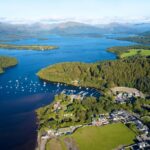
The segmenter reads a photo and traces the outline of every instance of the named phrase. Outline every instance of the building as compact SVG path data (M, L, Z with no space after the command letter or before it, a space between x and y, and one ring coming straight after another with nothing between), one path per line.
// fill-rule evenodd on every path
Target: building
M53 106L54 107L54 111L60 110L61 109L60 102L56 102Z
M79 85L79 81L77 80L75 80L71 82L74 86L78 86Z

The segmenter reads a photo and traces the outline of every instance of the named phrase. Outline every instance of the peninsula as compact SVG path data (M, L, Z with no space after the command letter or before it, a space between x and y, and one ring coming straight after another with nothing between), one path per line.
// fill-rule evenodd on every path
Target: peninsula
M0 48L3 49L9 49L24 50L35 50L44 51L58 49L58 47L57 46L47 45L21 45L7 44L0 44Z
M40 138L39 140L39 149L46 141L46 149L50 149L54 144L56 147L60 147L58 150L61 150L63 146L62 147L61 142L64 146L64 149L69 149L69 142L71 146L73 148L80 146L77 148L82 150L84 149L91 150L89 149L98 150L99 145L105 149L111 150L121 145L129 145L134 143L135 133L131 130L121 123L115 123L113 120L109 119L109 114L114 108L119 110L119 106L113 103L113 100L109 97L102 97L98 100L93 97L85 97L82 99L78 98L74 95L68 96L64 94L60 94L55 96L53 103L37 110L37 114L39 122L39 129L38 134ZM107 141L103 141L103 143L101 139L103 136L107 137ZM91 140L85 135L89 135L93 140L89 141ZM101 126L106 125L105 127L99 128L95 126ZM82 138L82 142L80 142L79 138ZM125 134L122 138L121 134ZM56 139L60 139L56 143ZM92 149L91 145L95 145ZM83 135L80 134L81 130ZM106 114L101 116L100 114ZM71 141L75 141L72 143ZM86 148L84 148L85 146L86 144Z
M17 65L18 62L17 62L16 58L8 57L4 56L0 56L0 74L5 72L3 71L7 68Z
M150 46L138 45L135 45L131 46L119 46L108 48L108 50L106 51L114 53L116 54L118 58L122 58L134 56L150 56Z
M145 147L149 146L147 142L148 137L150 120L149 115L149 109L150 103L149 99L150 93L150 58L146 55L133 55L130 57L118 57L122 59L104 61L90 64L77 62L60 63L40 70L37 74L41 80L64 83L70 85L95 88L101 91L101 96L97 98L91 96L89 97L78 95L66 95L63 93L56 95L53 102L49 105L42 107L36 111L37 113L39 127L38 134L38 146L39 150L46 149L50 149L55 146L57 150L70 149L91 150L89 149L98 150L100 146L103 149L111 150L112 149L129 149L135 146L140 147L144 142ZM121 47L110 48L116 52L114 53L122 54L122 51L126 53L132 47ZM135 49L143 49L149 51L149 47L134 46ZM104 137L109 140L104 141L100 138ZM138 138L142 136L142 140ZM92 144L95 147L91 147Z
M36 110L38 121L39 126L38 133L38 149L40 150L51 149L55 146L57 150L77 149L82 150L86 149L87 150L98 150L100 146L103 150L110 150L121 147L124 148L131 147L136 145L135 140L139 135L145 135L146 138L148 138L147 134L149 129L148 129L147 125L149 125L149 116L148 118L149 111L145 108L143 108L144 104L149 105L150 104L148 99L145 99L134 96L134 93L131 98L130 96L132 92L126 97L127 99L122 103L116 101L119 94L126 94L125 92L121 92L114 97L109 94L106 94L98 99L94 97L84 97L82 98L78 95L68 95L62 94L56 95L53 102L49 105L40 108ZM107 140L105 141L101 140L105 137ZM125 97L123 95L122 99ZM139 144L139 142L136 143Z
M142 44L150 44L150 32L147 32L142 35L132 36L127 37L117 38L117 40L122 40L132 42L134 42Z
M37 74L41 79L53 82L58 82L65 83L71 85L87 87L93 87L98 89L102 91L102 90L116 86L124 86L136 88L140 90L145 93L150 93L150 63L150 59L147 57L137 56L133 56L135 57L129 57L122 59L106 61L88 64L89 63L62 63L47 67L38 72Z

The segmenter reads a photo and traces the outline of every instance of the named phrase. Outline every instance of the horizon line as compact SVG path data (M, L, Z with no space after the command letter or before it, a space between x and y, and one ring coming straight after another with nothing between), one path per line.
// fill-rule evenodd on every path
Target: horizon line
M13 24L32 24L36 23L51 24L57 23L70 22L76 22L88 24L94 24L92 25L101 24L109 24L114 23L127 24L144 23L150 23L150 17L143 17L143 16L135 18L136 17L125 18L119 17L115 16L117 17L109 17L105 18L107 17L91 18L67 18L59 17L61 18L55 17L39 18L14 18L0 17L0 22L8 23Z

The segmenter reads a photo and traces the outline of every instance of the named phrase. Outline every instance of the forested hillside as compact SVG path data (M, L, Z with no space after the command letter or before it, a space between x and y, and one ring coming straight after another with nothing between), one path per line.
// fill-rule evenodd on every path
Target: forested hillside
M150 35L146 36L134 36L121 38L117 38L118 40L122 40L134 42L144 44L150 44Z
M150 94L150 59L145 57L140 57L136 56L138 57L131 57L129 58L110 61L107 61L90 64L82 63L63 63L54 65L41 70L42 71L38 72L38 76L42 79L54 82L61 82L74 85L74 81L78 82L78 86L94 87L100 89L102 89L114 86L124 86L133 87Z

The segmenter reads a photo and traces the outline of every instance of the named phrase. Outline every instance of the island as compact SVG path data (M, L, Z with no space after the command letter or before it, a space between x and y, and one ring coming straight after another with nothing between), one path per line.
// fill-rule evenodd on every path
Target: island
M108 48L108 50L106 51L111 52L117 54L117 56L118 58L122 58L134 56L136 55L137 57L137 55L142 56L150 56L150 46L138 45L135 45L131 46L119 46Z
M0 56L0 74L4 73L4 70L7 68L17 65L17 63L18 63L16 58L8 57L4 56Z
M57 46L47 45L21 45L7 44L0 44L0 48L3 49L9 49L24 50L35 50L44 51L58 49L58 47Z

